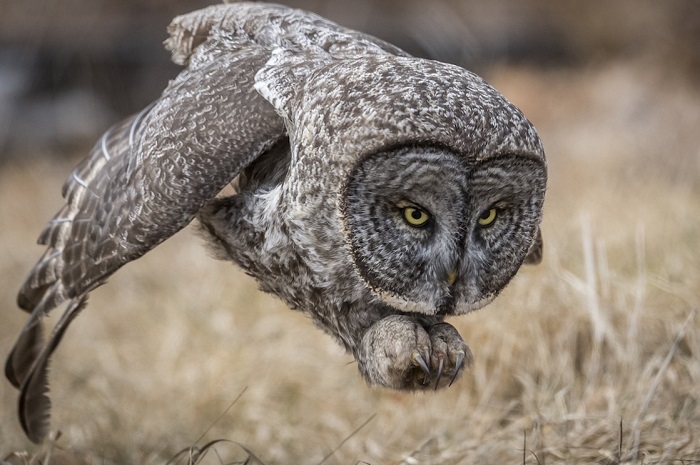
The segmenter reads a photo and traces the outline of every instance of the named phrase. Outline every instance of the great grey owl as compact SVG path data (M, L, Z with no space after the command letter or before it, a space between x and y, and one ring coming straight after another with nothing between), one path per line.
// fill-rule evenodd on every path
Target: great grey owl
M500 292L524 262L538 262L541 251L540 221L547 177L543 146L533 126L516 107L476 75L457 66L414 57L379 39L344 28L311 13L266 3L219 4L174 19L166 45L176 63L186 66L150 107L108 130L63 186L66 204L48 224L38 240L48 248L21 288L17 304L31 314L6 362L6 377L20 390L19 415L26 434L39 443L49 430L48 359L74 318L85 305L86 296L125 263L135 260L196 218L219 258L230 259L258 281L261 290L277 295L291 307L307 314L356 358L360 372L370 385L406 390L442 388L451 384L471 362L471 351L453 326L443 321L446 316L463 314L484 306ZM66 300L69 305L46 342L43 337L41 317ZM234 179L237 191L229 197L217 196Z

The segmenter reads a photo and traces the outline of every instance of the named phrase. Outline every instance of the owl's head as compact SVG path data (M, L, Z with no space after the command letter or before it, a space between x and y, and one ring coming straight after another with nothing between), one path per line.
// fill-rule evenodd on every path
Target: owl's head
M462 314L485 305L507 284L528 256L538 236L546 179L545 167L541 160L519 154L504 153L472 164L466 163L464 157L443 148L405 147L371 155L360 161L352 172L341 198L346 234L354 263L363 280L382 301L400 310L428 314Z
M346 278L358 279L381 301L399 310L427 314L459 314L481 307L496 296L531 254L536 255L547 174L543 148L537 133L521 111L475 74L453 65L407 57L367 56L349 60L314 61L288 53L275 55L257 77L256 87L285 119L289 131L293 160L288 182L290 203L295 205L294 215L305 235L316 234L320 237L306 243L310 248L329 243L336 231L342 235L355 274ZM335 263L348 261L331 250L306 254L318 262L316 269L338 269ZM334 264L323 263L323 257L332 257ZM320 218L329 222L319 228Z

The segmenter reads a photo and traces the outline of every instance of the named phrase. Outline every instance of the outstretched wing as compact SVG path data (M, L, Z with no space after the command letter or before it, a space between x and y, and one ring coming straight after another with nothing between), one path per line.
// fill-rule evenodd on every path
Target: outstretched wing
M21 388L20 417L26 433L35 442L41 441L47 433L49 400L46 394L46 369L48 358L88 292L101 284L122 265L139 257L188 224L200 208L210 200L248 164L284 135L284 124L271 106L253 90L254 74L266 61L270 53L261 48L251 48L223 54L201 67L184 71L168 88L158 101L138 115L116 126L106 133L85 161L78 166L65 184L63 193L67 203L41 233L40 242L48 248L19 291L18 305L32 313L7 361L6 376L17 387ZM72 300L46 346L42 342L40 318L66 299Z
M400 49L365 34L343 28L314 14L277 5L240 3L213 6L175 19L168 29L171 35L166 42L176 62L189 66L169 86L158 101L105 133L86 159L75 169L63 187L66 204L46 226L38 241L48 248L23 285L18 298L19 306L28 311L46 313L66 299L75 298L91 290L122 265L139 257L187 224L201 207L246 166L285 134L283 122L271 105L254 90L255 75L266 63L275 48L286 47L308 52L309 61L322 56L342 58L366 54L405 54Z
M143 112L109 130L96 145L88 158L74 170L63 189L66 204L44 229L38 241L48 248L21 288L18 298L19 306L32 313L7 361L5 374L13 384L22 389L21 401L23 425L30 439L40 441L46 433L47 415L48 399L44 401L46 360L57 343L52 340L42 346L40 318L67 298L73 300L66 312L75 312L87 293L101 284L122 265L141 256L188 224L200 209L209 201L248 164L284 135L283 122L269 105L253 89L254 73L267 61L268 53L260 48L227 54L201 68L186 70L170 85L161 98ZM32 420L32 408L40 410L40 418ZM57 326L53 337L59 337L66 329ZM74 318L68 314L61 321L66 325ZM32 402L22 400L27 396L37 398Z
M26 310L46 312L67 299L77 297L92 289L122 265L139 257L189 223L199 209L219 192L244 167L284 135L283 123L270 106L253 90L254 73L266 62L268 54L263 49L231 53L202 68L183 72L158 101L141 113L108 131L96 145L88 158L75 169L64 186L63 193L67 203L43 231L38 242L49 247L21 288L17 303Z
M66 204L46 226L38 241L48 248L22 286L18 298L18 305L31 314L7 360L5 373L10 382L21 390L19 406L21 423L28 437L35 442L43 440L49 429L48 360L70 323L84 306L88 294L124 264L138 258L188 224L201 208L250 163L286 135L283 119L254 89L256 72L264 66L275 48L292 48L309 53L310 60L321 55L338 58L369 54L405 54L398 49L370 36L345 29L315 15L275 5L242 3L213 6L175 19L169 28L171 36L166 42L175 62L188 66L168 87L160 98L145 110L110 129L95 146L88 157L72 173L62 189ZM67 299L70 303L47 341L43 341L42 317Z

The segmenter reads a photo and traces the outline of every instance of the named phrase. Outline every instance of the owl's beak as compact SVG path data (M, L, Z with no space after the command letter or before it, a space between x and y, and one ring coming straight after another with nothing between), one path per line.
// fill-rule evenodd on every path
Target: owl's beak
M451 286L455 283L457 276L458 273L456 268L453 268L448 274L446 278L447 281L450 286Z

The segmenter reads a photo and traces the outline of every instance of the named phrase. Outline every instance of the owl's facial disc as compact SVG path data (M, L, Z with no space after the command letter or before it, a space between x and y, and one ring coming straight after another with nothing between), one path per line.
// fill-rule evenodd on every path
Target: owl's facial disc
M469 232L465 239L464 258L460 263L461 285L455 287L455 306L452 313L461 314L479 308L492 300L511 280L522 264L538 234L546 185L546 168L542 160L521 155L501 155L476 164L470 169L468 182L470 194L466 216Z
M386 303L402 311L433 314L451 298L451 283L456 279L463 233L460 226L466 205L467 172L461 160L454 154L433 149L408 148L373 155L365 159L353 172L345 192L345 227L354 262L361 277L376 296Z
M381 301L401 311L428 314L447 313L451 314L462 313L480 307L493 298L510 279L521 263L537 231L544 185L533 181L543 176L544 168L539 161L529 159L516 163L522 157L504 156L469 167L464 157L447 151L428 148L407 148L368 156L355 168L342 195L342 214L345 225L346 236L356 268L363 281ZM521 176L511 172L520 169L537 172L534 176Z

